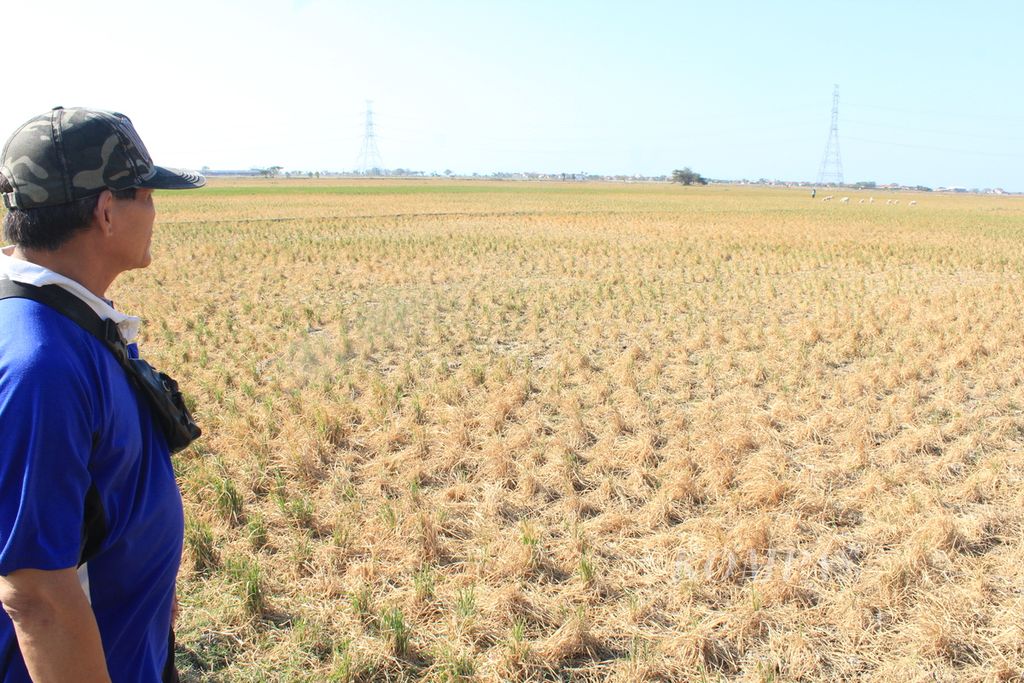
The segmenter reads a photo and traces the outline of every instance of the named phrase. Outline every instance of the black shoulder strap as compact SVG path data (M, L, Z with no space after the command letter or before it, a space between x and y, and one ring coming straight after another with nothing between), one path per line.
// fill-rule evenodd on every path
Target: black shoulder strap
M112 332L117 335L121 350L125 345L116 326L112 321L102 319L84 302L76 296L57 285L35 286L0 278L0 300L11 298L23 298L33 300L48 306L61 313L100 340L120 358L119 354L106 339ZM106 535L105 513L96 486L92 485L88 490L84 503L84 509L79 560L79 566L91 559L98 551ZM126 354L126 350L120 352Z
M192 417L176 382L169 376L156 370L144 360L131 357L127 345L114 320L100 318L90 306L70 292L57 285L36 286L0 279L0 300L11 298L24 298L36 301L48 306L67 317L95 337L108 349L150 406L154 419L165 435L171 453L177 453L201 435L201 430Z
M108 319L103 319L87 304L78 297L58 285L35 286L6 279L0 279L0 300L11 298L23 298L33 300L48 306L67 317L95 337L111 350L123 365L121 355L127 353L124 349L125 344L115 323Z

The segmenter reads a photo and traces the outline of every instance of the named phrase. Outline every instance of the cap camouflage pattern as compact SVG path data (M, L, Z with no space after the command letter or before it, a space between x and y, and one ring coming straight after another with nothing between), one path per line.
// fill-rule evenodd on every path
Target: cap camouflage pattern
M105 189L118 190L140 187L167 189L187 189L204 186L205 178L199 174L156 167L128 117L118 113L78 108L58 108L30 120L19 128L6 143L0 163L0 171L13 187L13 191L3 194L7 208L28 209L63 204L97 194Z

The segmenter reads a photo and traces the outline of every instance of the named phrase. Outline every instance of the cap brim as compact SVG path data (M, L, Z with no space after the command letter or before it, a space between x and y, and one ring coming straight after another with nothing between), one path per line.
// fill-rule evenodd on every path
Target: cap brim
M140 187L158 189L191 189L203 187L206 183L206 178L202 175L189 171L172 169L156 166L153 175L138 186Z

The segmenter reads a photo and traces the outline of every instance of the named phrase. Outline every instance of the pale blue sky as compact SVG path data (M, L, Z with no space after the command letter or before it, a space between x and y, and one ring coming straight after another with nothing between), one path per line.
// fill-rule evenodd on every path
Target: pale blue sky
M131 116L158 163L188 167L239 168L275 165L304 170L350 170L358 166L366 100L373 100L380 153L384 166L455 172L527 171L662 174L686 165L714 178L816 180L828 136L833 84L840 84L840 141L845 180L1024 189L1024 95L1021 91L1023 4L1012 2L544 2L434 1L348 2L324 0L91 3L51 0L39 3L9 2L0 15L4 39L6 93L0 105L0 135L55 104L116 109Z

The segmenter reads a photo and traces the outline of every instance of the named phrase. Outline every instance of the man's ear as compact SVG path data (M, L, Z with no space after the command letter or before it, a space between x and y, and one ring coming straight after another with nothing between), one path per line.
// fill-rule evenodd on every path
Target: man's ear
M95 224L99 226L105 235L110 236L112 228L112 206L113 196L110 190L103 190L99 195L93 217Z

